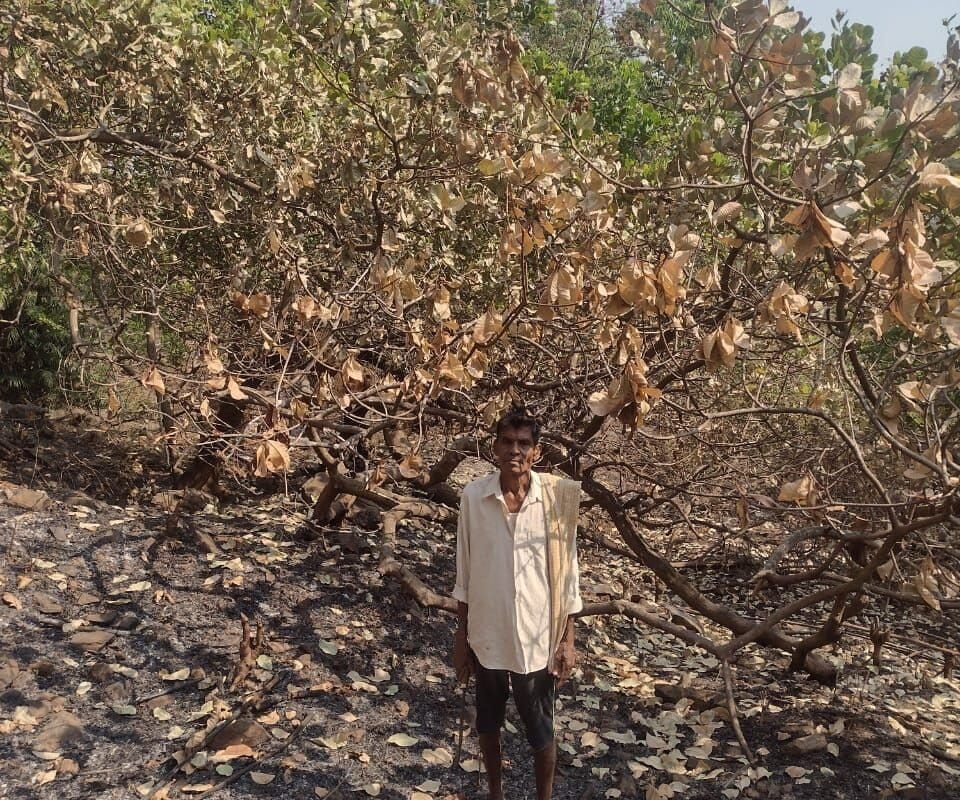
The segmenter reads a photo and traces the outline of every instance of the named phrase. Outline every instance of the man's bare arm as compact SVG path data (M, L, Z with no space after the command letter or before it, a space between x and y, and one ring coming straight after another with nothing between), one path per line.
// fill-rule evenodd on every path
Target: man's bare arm
M565 630L561 638L561 642L568 642L573 645L575 639L574 622L574 616L568 616L566 622Z
M559 682L566 681L576 664L574 621L573 616L568 616L562 637L557 647L551 668L551 672Z
M467 634L468 604L458 600L458 625L455 637L453 653L453 662L457 678L462 683L467 683L473 671L473 664L468 641Z

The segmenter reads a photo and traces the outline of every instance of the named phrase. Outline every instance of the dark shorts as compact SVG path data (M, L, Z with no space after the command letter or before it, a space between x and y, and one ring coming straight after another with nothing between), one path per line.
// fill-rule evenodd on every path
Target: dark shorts
M519 715L524 725L528 742L534 751L538 751L549 745L554 737L554 714L555 678L545 669L527 674L484 668L475 658L476 672L476 690L477 730L479 734L499 733L504 721L506 704L511 688Z

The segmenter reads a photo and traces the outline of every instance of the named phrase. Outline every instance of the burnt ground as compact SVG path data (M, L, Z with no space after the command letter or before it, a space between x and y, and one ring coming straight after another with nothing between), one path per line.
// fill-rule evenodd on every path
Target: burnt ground
M7 798L302 798L306 797L413 799L484 796L478 787L476 737L467 731L459 764L452 767L462 700L447 662L453 622L445 613L418 608L394 583L377 574L374 533L348 527L307 543L298 535L307 509L295 496L268 492L196 512L167 536L165 513L149 502L151 462L103 437L83 442L62 435L0 464L0 584L0 797ZM618 798L957 798L960 792L960 681L940 676L938 655L898 637L940 634L956 643L955 621L905 606L880 669L871 665L869 641L853 635L828 656L844 667L835 689L786 673L786 660L776 653L750 647L736 665L737 701L746 738L756 754L756 766L748 766L729 724L716 659L635 623L607 616L578 622L581 666L560 692L557 714L561 761L556 798ZM430 585L442 591L452 584L454 530L420 523L401 527L398 554ZM638 567L585 540L580 546L585 600L626 592L664 603ZM531 759L513 716L505 734L507 797L534 798ZM238 683L242 614L263 637L247 658L249 673ZM735 594L747 571L719 562L714 579ZM43 508L25 509L24 485L47 492ZM196 532L212 536L222 552L212 556L198 549Z

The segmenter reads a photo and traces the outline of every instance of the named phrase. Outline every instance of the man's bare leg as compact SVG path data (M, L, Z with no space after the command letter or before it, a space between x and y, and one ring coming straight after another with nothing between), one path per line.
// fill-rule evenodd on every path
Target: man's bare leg
M556 764L556 743L552 739L549 744L534 754L537 795L537 800L551 800Z
M488 778L489 800L503 800L502 779L502 760L500 732L493 733L479 734L479 743ZM538 786L539 784L539 772L538 774Z

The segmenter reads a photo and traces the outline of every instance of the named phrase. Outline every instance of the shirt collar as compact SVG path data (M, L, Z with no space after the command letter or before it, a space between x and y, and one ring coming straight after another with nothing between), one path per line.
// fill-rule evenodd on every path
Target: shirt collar
M487 497L492 496L503 502L503 493L500 485L499 476L499 472L493 472L486 480L485 486L483 487L482 496ZM523 504L541 501L542 491L542 480L536 471L531 471L530 476L530 487L526 498Z

